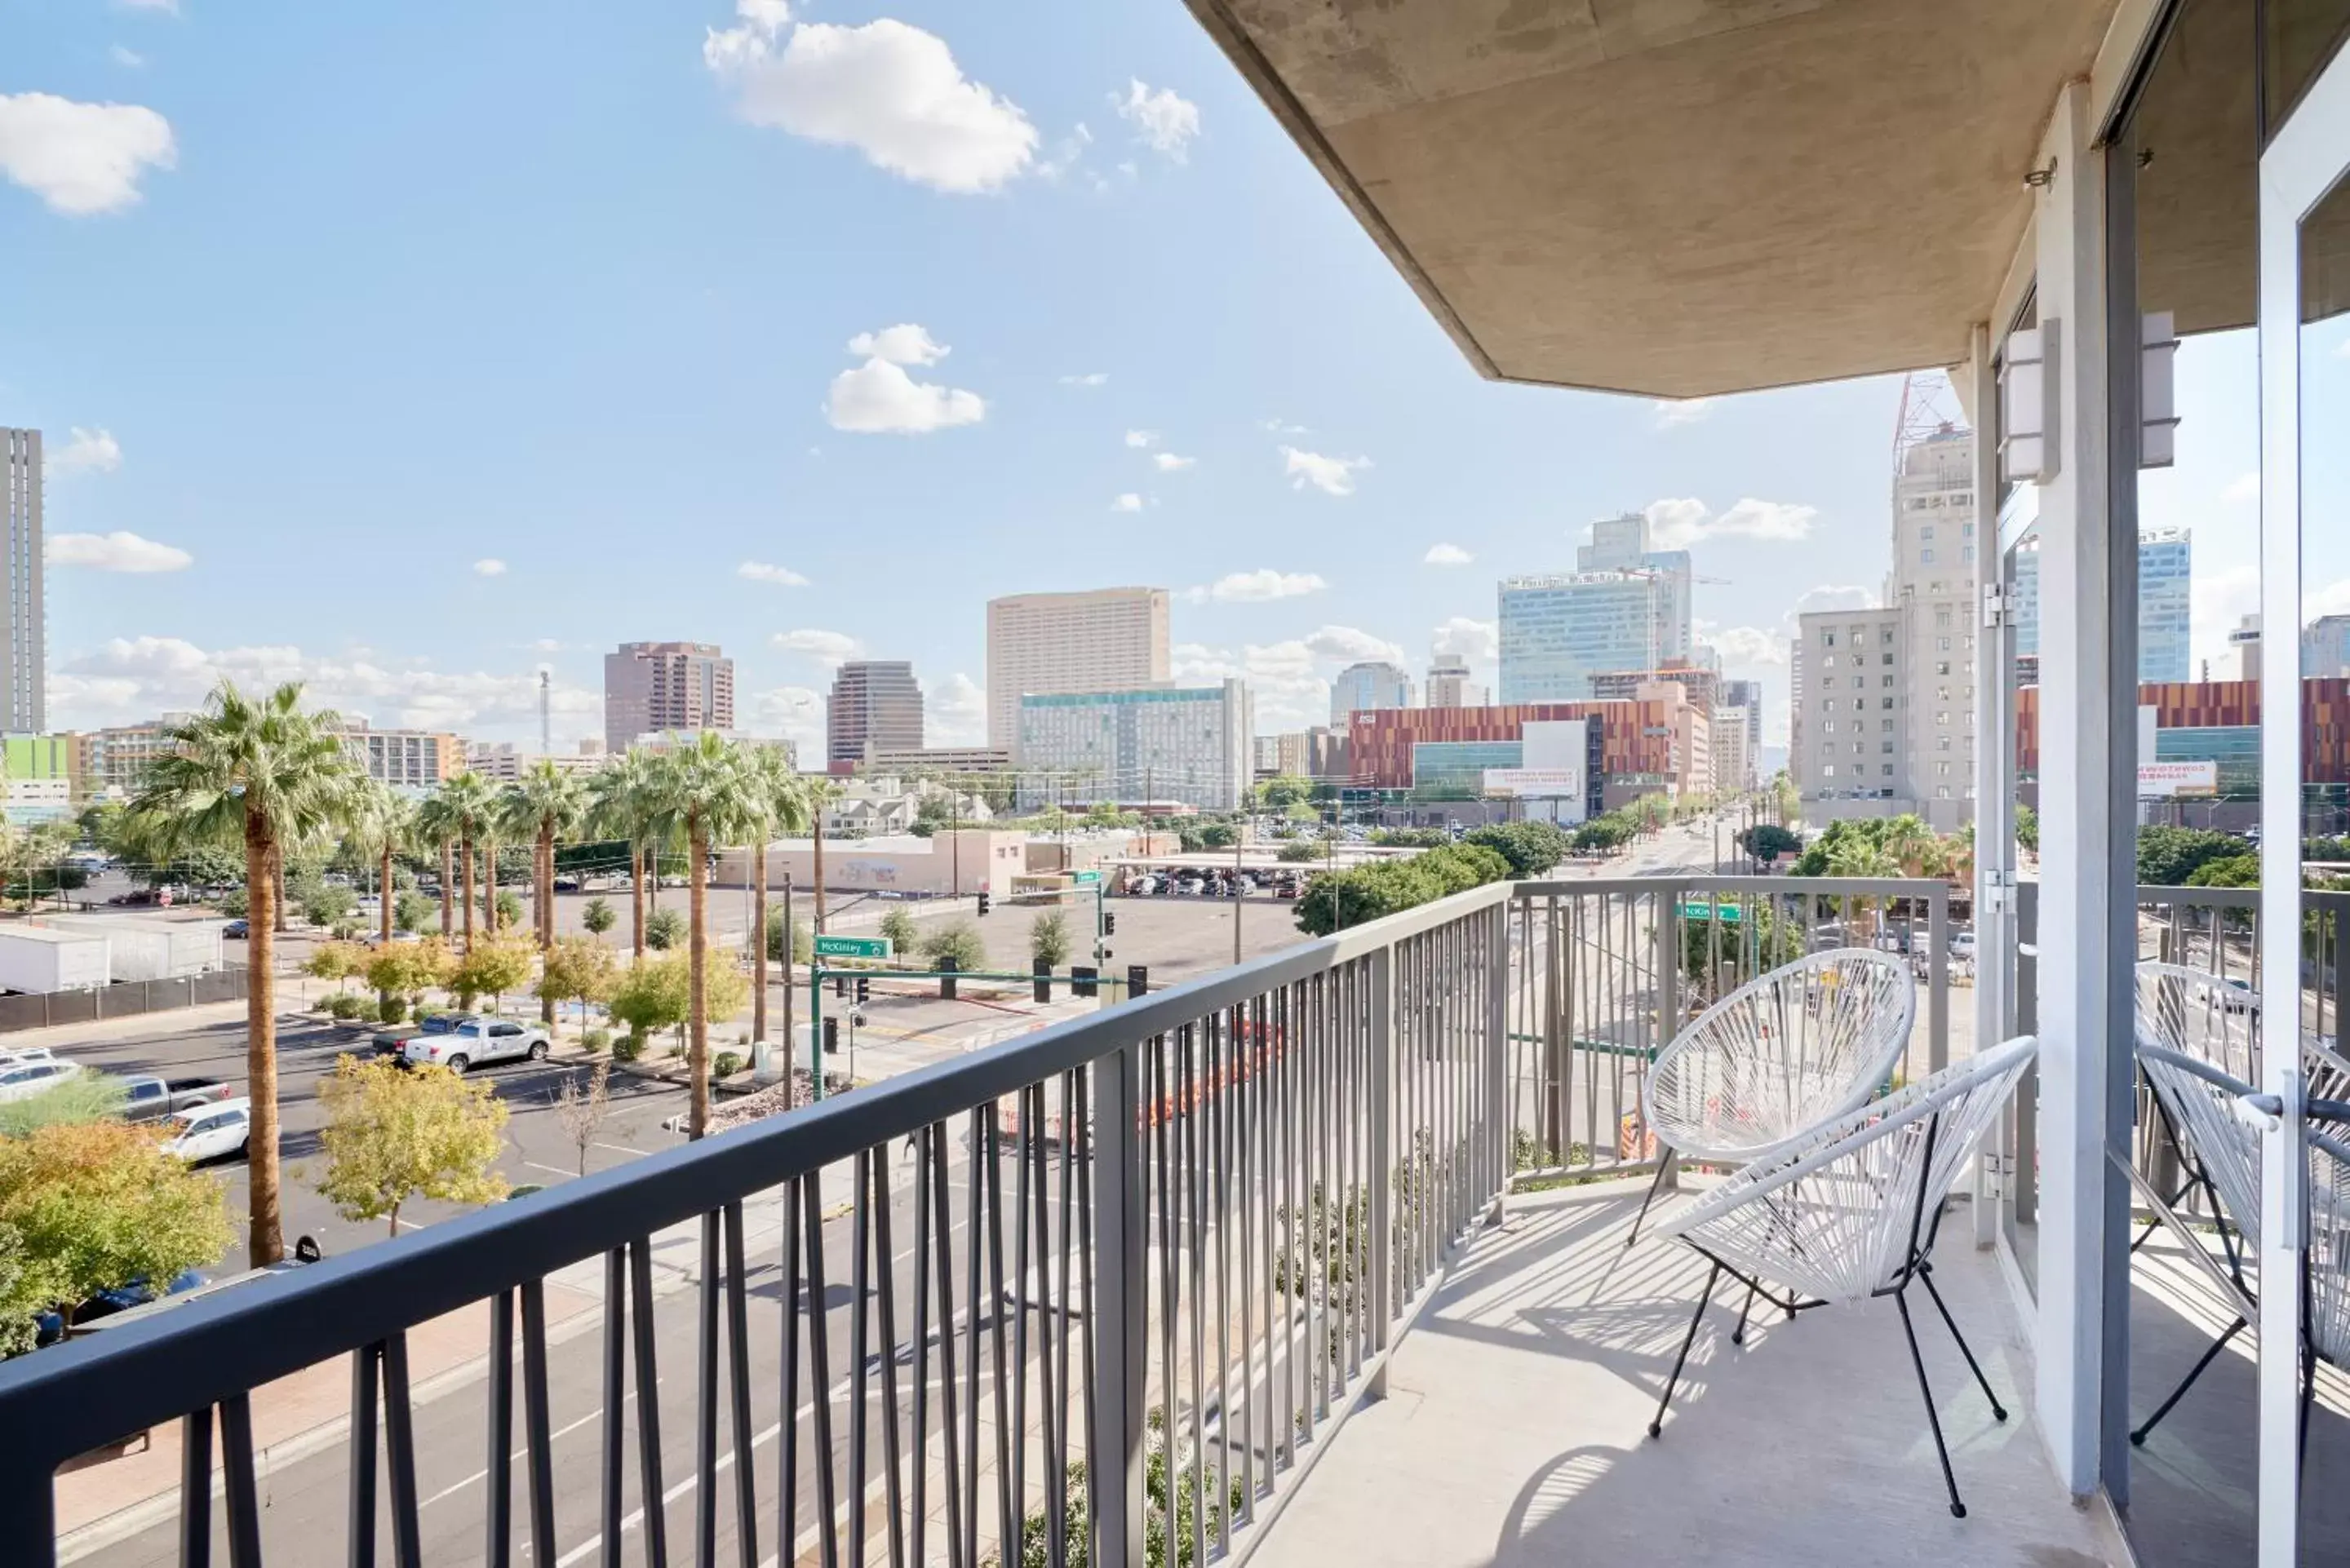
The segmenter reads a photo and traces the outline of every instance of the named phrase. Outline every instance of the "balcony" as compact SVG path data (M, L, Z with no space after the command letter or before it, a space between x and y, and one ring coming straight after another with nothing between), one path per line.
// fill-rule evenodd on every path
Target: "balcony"
M1622 1237L1652 1172L1634 1116L1648 1057L1694 1008L1789 950L1868 942L1946 953L1945 883L1663 877L1491 887L1274 955L988 1052L0 1366L0 1562L183 1563L988 1563L1134 1562L1172 1527L1176 1562L1568 1562L1619 1543L1684 1562L2122 1562L2095 1513L2076 1510L2038 1453L2029 1349L1975 1205L1951 1202L1937 1270L2014 1418L1991 1424L1946 1336L1922 1336L1971 1515L1953 1521L1890 1310L1814 1313L1728 1344L1729 1291L1699 1334L1661 1442L1643 1435L1700 1282L1685 1248ZM82 1456L142 1432L168 1487L130 1514L89 1519ZM1900 1075L1922 1076L1970 1036L1967 976L1929 966ZM314 1407L298 1438L283 1411L296 1397Z

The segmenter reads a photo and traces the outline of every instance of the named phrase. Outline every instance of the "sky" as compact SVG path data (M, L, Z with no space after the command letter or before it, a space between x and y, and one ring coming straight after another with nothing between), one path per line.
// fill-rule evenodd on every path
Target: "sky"
M1902 382L1886 378L1688 404L1494 384L1478 378L1177 0L978 7L911 0L503 0L497 5L261 6L211 0L0 0L0 421L46 431L51 727L127 722L198 702L214 681L298 678L343 711L536 746L538 670L553 672L556 747L601 732L600 654L624 639L719 642L736 660L739 730L816 740L831 670L845 657L910 659L928 693L931 744L974 743L983 736L983 601L998 594L1147 583L1173 591L1177 677L1246 676L1263 732L1326 720L1327 677L1354 659L1462 652L1491 680L1497 578L1567 568L1592 519L1644 508L1696 556L1698 621L1732 674L1767 681L1766 740L1783 740L1792 613L1873 597L1886 571L1890 451ZM2181 370L2182 456L2148 518L2250 532L2251 441L2201 441L2189 392L2223 379L2222 351ZM2198 652L2225 595L2198 597Z

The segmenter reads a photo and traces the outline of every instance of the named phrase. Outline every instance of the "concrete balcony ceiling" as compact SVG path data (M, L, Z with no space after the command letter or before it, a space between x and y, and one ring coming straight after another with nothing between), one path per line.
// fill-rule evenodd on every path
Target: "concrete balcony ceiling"
M1681 399L1960 361L1971 323L1986 319L2031 210L2023 179L2058 87L2090 69L2114 0L1187 0L1192 10L1484 376Z

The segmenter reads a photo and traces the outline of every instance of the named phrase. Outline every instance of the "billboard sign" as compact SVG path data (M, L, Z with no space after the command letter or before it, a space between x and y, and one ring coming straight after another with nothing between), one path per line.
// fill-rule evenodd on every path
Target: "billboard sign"
M2137 794L2139 799L2166 799L2216 796L2218 790L2218 763L2215 759L2158 762L2141 761L2138 766Z
M1583 773L1581 769L1518 767L1482 769L1482 786L1484 794L1527 798L1571 797L1580 800L1584 792Z

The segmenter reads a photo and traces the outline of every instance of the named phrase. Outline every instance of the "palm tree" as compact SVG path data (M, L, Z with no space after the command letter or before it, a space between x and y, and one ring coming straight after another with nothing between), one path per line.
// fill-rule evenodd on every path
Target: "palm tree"
M437 847L441 859L439 891L442 938L445 943L452 939L454 932L453 888L455 884L454 846L460 834L442 791L437 791L420 804L417 809L414 834L418 842Z
M753 854L754 908L751 938L754 958L754 1040L767 1040L767 1006L768 846L775 836L806 830L809 820L808 792L794 769L787 752L768 746L748 754L747 765L759 812ZM790 1024L791 926L787 888L785 907L786 1047Z
M1915 877L1920 874L1934 844L1935 836L1915 814L1903 814L1886 822L1880 843L1898 868L1897 875Z
M247 1078L251 1108L248 1255L256 1267L282 1260L274 973L276 885L286 846L320 836L347 816L361 776L338 739L339 721L332 712L304 712L301 684L291 681L255 700L224 680L199 714L165 731L171 749L152 762L129 810L139 838L168 858L199 848L241 846L244 855L249 932Z
M689 1136L697 1139L706 1132L709 1104L708 1023L705 986L708 859L712 845L740 843L751 836L766 814L760 790L745 753L715 731L704 731L691 742L674 736L671 749L660 757L652 796L654 819L663 840L681 835L687 848L689 884L688 1046L691 1083Z
M394 927L392 884L394 856L410 842L416 829L419 812L412 803L380 781L369 780L355 795L349 817L348 836L357 852L378 861L380 940L390 942Z
M456 846L462 882L462 929L464 950L469 955L473 949L475 874L474 847L494 822L498 804L495 792L483 776L468 769L444 781L433 799Z
M644 872L646 849L654 842L658 826L653 803L657 769L652 753L633 747L613 763L597 774L590 787L590 814L598 833L627 842L630 861L631 927L632 958L641 960L645 952L646 895Z
M825 816L830 803L841 795L842 786L828 778L816 778L804 781L806 806L812 823L813 846L814 909L811 929L818 933L824 932L826 917L826 883L824 867Z
M534 868L537 944L543 953L551 947L555 933L554 880L556 839L576 832L587 815L587 792L576 775L556 766L551 760L543 759L524 772L522 778L504 794L509 830L531 836L535 842ZM542 1021L550 1024L554 1022L554 1001L550 998L542 1001Z
M1854 832L1835 846L1828 856L1826 870L1830 877L1856 878L1898 878L1904 874L1902 866L1888 848L1863 834ZM1866 936L1874 936L1877 899L1864 896L1856 902L1856 912Z

